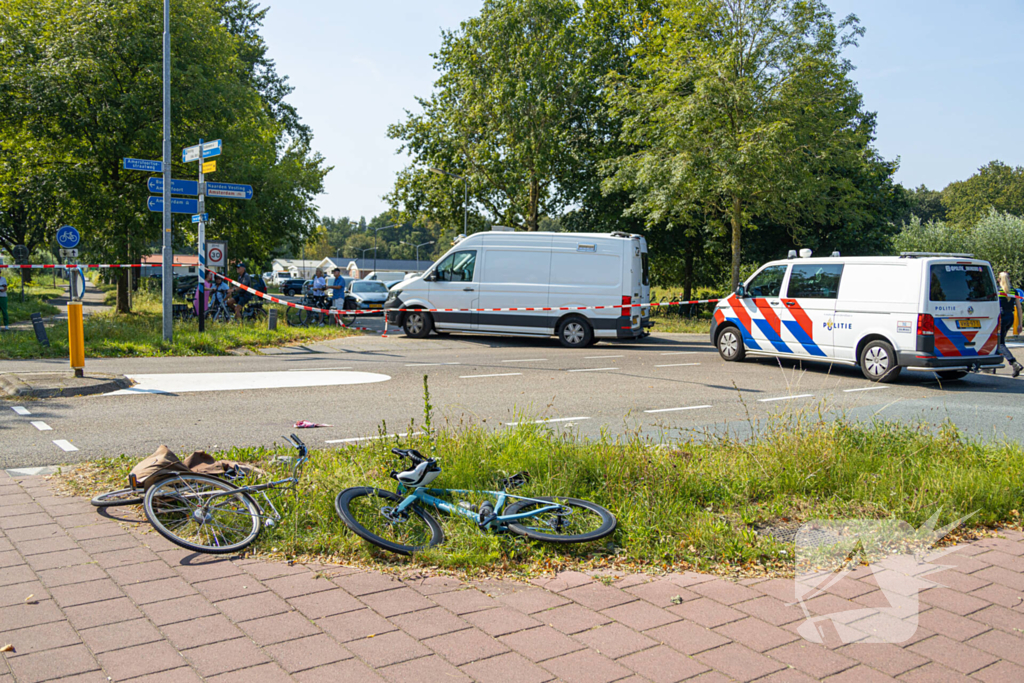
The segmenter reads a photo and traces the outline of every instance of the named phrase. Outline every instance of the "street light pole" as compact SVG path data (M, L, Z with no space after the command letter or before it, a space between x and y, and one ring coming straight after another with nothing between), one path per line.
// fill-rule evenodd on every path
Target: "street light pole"
M429 241L416 246L416 252L417 270L419 270L419 251L420 247L434 244L434 241Z
M171 211L171 132L170 87L170 0L163 0L164 25L162 65L163 89L163 143L162 160L163 182L162 239L162 334L164 342L171 342L173 335L173 313L172 300L173 278L173 253ZM204 277L206 273L200 273L200 277Z
M435 167L429 167L430 171L440 175L445 175L457 180L462 180L464 183L464 226L463 237L467 237L468 215L468 176L460 176L440 169Z

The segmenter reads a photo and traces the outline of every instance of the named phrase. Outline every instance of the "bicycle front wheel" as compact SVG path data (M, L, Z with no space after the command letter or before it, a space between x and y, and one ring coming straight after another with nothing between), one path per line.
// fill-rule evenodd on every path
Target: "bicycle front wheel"
M147 519L162 536L186 549L196 552L223 554L238 552L256 540L262 528L260 509L252 497L226 482L217 478L198 474L179 474L164 480L150 488L144 500L144 508Z
M363 539L386 550L405 555L438 545L444 541L443 531L435 518L414 503L399 514L394 510L404 498L388 491L369 487L354 487L342 491L337 497L335 503L336 510L346 526Z
M144 491L140 489L127 488L119 490L113 491L95 496L91 501L92 505L101 508L139 504L143 502Z
M531 499L521 499L509 505L502 515L512 515L542 510L556 504L558 508L507 524L510 531L534 540L561 543L583 543L597 540L614 533L617 523L616 518L606 509L589 501L564 497L539 497Z
M298 327L305 326L308 322L307 313L305 310L292 307L288 307L286 314L286 320L289 326Z

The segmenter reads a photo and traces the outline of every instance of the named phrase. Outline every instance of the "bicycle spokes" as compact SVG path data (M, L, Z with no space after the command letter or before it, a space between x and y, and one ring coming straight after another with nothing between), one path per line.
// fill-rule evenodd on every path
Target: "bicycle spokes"
M390 541L404 545L417 546L427 545L431 537L431 530L423 519L407 510L398 511L394 501L376 496L368 495L353 500L349 506L349 510L358 523L370 532Z
M183 540L206 547L224 547L236 544L252 533L253 524L251 508L239 494L228 493L203 481L173 480L160 485L161 489L153 500L153 513L166 529Z

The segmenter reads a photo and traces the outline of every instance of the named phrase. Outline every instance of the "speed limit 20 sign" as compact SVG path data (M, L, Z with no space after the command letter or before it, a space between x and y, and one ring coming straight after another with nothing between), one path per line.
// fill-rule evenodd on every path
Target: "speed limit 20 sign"
M207 241L206 246L207 266L212 267L225 267L227 260L227 241Z

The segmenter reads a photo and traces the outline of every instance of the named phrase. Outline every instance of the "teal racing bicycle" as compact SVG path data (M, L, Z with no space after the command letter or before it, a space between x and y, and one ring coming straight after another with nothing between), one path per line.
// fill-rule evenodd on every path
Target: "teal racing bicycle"
M535 540L558 543L584 543L598 540L614 533L618 521L611 512L592 502L568 497L527 497L509 493L529 481L528 473L522 472L504 480L500 491L427 488L442 471L436 459L424 457L415 450L392 449L394 454L411 462L411 468L400 472L392 471L390 476L398 482L397 492L364 486L344 489L335 500L336 511L349 529L365 540L385 550L406 555L443 543L444 535L440 523L424 508L428 506L441 512L471 520L484 531L509 532Z

